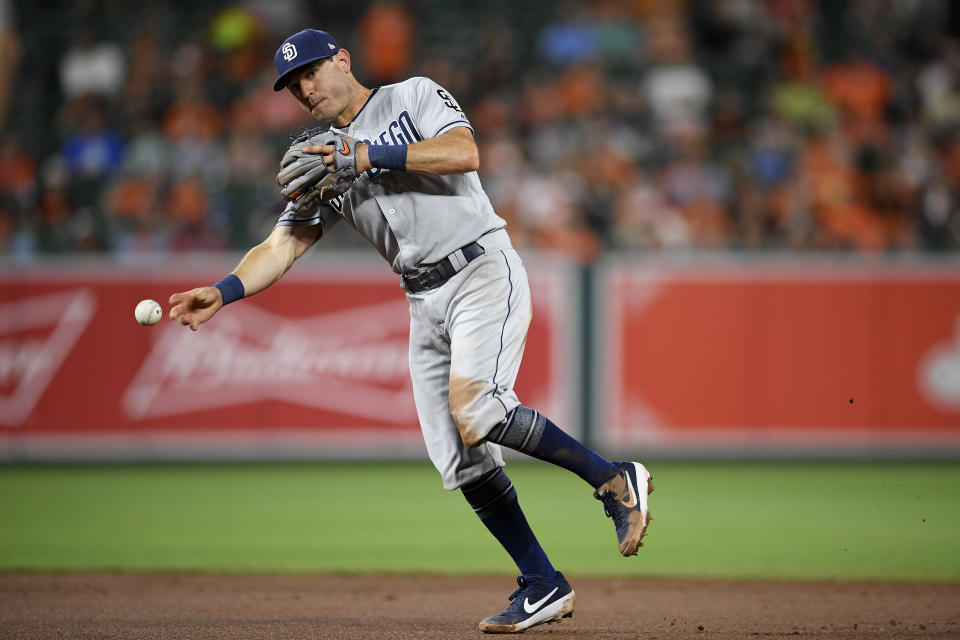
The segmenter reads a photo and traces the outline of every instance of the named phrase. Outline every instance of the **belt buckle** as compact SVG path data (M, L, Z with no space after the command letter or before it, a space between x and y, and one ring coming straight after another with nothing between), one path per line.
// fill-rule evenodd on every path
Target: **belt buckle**
M404 289L412 292L416 292L428 290L435 288L443 283L443 278L439 275L439 271L434 266L419 273L412 275L401 274L401 283ZM411 282L414 286L412 288L408 286Z
M416 276L420 284L426 289L433 289L443 283L443 278L438 269L434 266L423 273Z

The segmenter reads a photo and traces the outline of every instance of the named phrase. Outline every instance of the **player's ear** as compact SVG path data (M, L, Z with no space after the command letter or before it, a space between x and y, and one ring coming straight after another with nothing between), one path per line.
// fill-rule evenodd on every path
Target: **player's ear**
M346 49L342 48L332 57L336 65L345 72L350 72L351 68L351 58L349 53Z

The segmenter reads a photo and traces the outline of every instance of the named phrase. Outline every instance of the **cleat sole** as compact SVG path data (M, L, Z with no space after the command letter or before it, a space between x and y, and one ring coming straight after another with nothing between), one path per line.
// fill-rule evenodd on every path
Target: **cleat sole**
M652 520L652 516L647 503L647 498L653 491L652 476L641 463L633 463L639 484L643 482L646 486L646 491L645 495L638 496L640 503L640 518L639 527L635 530L634 534L624 541L620 548L622 555L626 557L637 555L638 549L643 546L643 539Z

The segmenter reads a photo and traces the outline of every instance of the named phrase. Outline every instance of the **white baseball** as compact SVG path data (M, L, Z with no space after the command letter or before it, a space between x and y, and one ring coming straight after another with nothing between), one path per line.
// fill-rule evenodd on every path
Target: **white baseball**
M145 299L138 303L135 310L135 318L140 325L150 326L157 324L160 320L162 316L162 309L159 303L151 299Z

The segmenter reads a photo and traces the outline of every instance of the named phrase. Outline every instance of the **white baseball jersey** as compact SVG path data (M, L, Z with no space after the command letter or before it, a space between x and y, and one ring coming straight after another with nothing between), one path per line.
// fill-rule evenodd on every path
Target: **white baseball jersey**
M311 212L285 212L277 223L281 225L323 225L324 231L342 217L377 248L398 274L413 274L422 266L439 262L458 249L477 240L486 251L437 289L407 294L411 314L409 359L415 402L428 454L441 474L445 488L455 489L504 464L499 446L483 440L493 426L520 403L512 388L518 372L531 316L530 292L523 264L512 247L502 218L496 215L475 172L440 176L409 172L374 169L359 177L346 193ZM351 123L338 131L370 144L410 144L437 136L461 125L473 129L453 98L432 80L420 77L376 89Z
M374 246L398 274L413 274L421 266L438 262L461 247L475 241L487 232L504 227L506 222L495 213L476 172L440 176L372 168L358 178L345 194L309 212L285 212L278 221L279 225L322 224L325 230L342 217ZM410 144L437 136L459 126L472 128L467 118L453 98L438 84L426 77L415 77L399 83L374 89L368 100L350 124L342 128L330 128L369 144Z

